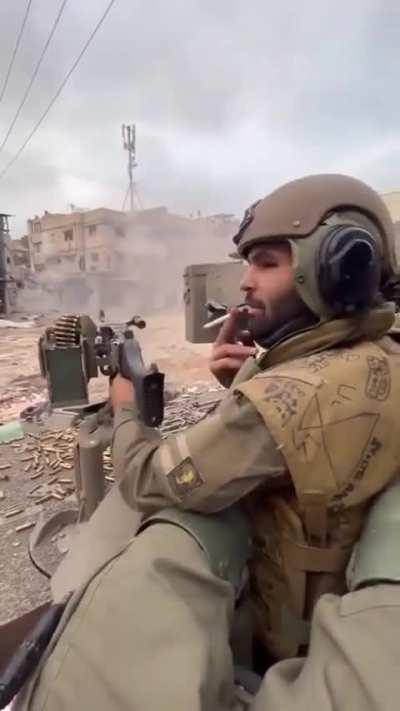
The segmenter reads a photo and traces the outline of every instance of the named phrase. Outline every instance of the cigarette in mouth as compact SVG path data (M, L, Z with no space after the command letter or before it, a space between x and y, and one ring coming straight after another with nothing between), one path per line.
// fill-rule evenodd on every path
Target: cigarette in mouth
M207 323L203 325L203 329L210 329L223 323L228 319L230 314L229 313L225 315L217 318L212 321L208 322Z
M230 314L230 312L229 312L224 315L217 318L203 325L203 329L210 329L223 323L229 318ZM246 309L249 307L245 304L241 304L236 308L242 309Z

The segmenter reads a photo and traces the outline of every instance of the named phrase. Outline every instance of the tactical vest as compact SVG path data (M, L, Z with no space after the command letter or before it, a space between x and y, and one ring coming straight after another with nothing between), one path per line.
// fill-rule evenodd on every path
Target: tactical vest
M268 369L234 388L253 403L284 457L293 487L279 492L276 496L257 490L246 501L254 528L255 553L251 568L251 598L255 613L256 635L276 658L294 657L307 642L308 622L319 595L328 592L345 592L345 569L353 545L359 535L368 501L394 479L400 467L400 358L399 349L388 336L376 342L364 341L350 347L336 348L293 360Z

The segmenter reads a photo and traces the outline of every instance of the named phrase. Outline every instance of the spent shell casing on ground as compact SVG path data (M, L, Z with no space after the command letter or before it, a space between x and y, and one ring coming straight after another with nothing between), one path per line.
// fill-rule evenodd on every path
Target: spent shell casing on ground
M5 512L4 515L5 518L9 518L15 516L24 512L24 508L14 508L16 509L11 509Z
M23 524L22 524L14 529L17 533L27 530L35 526L35 522L27 522Z
M52 499L52 494L49 493L38 499L34 502L37 505L39 505L48 501Z
M31 478L29 479L34 480L38 478L39 478L44 475L44 471L38 471L29 477Z

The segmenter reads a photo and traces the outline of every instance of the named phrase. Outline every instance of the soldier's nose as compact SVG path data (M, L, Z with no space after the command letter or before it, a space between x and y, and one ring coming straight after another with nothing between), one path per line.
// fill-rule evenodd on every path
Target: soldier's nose
M251 267L249 266L244 273L241 279L240 283L240 287L241 291L246 292L247 292L251 291L254 287L254 282Z

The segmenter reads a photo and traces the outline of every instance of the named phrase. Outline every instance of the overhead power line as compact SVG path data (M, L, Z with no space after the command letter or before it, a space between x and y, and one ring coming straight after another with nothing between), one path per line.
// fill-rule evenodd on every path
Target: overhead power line
M65 77L43 113L21 146L16 153L5 167L0 173L0 180L5 176L8 171L17 160L39 128L45 119L61 93L94 38L116 1L117 0L110 0L103 14L97 23L76 59Z
M41 65L58 25L68 0L63 0L49 35L36 65L29 83L27 87L9 128L0 146L0 152L3 150L13 129L23 107L29 95Z
M28 0L28 3L26 8L25 13L19 33L16 42L10 62L5 78L2 89L0 95L0 104L2 100L6 90L15 60L20 44L26 23L29 13L32 2L32 0Z

